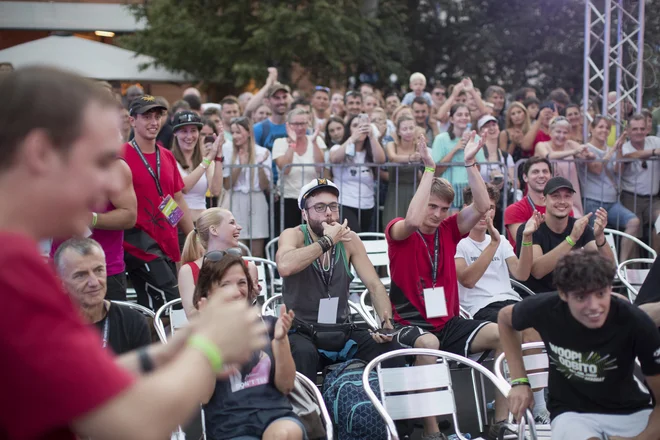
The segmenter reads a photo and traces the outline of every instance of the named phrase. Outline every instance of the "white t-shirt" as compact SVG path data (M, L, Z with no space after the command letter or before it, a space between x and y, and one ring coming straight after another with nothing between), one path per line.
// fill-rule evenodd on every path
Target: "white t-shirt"
M472 315L491 303L509 300L521 301L521 297L514 291L510 283L509 272L506 260L511 257L516 256L509 241L502 237L491 263L472 289L465 288L458 282L460 304ZM455 259L463 258L468 266L474 263L491 242L491 237L487 234L483 242L474 241L469 237L462 239L457 246Z
M296 166L290 167L290 174L284 175L280 170L279 178L284 180L283 191L282 197L297 199L301 188L311 180L318 177L317 169L312 166L301 167L297 164L314 164L313 146L310 137L308 137L308 143L306 151L302 156L294 152L292 164ZM276 160L280 157L284 156L289 148L287 138L280 138L275 140L272 151L272 160ZM323 140L317 136L316 141L319 148L324 152L327 148Z
M207 173L205 171L200 178L190 190L187 194L183 194L184 199L189 209L202 210L206 210L206 198L205 198L208 187ZM189 172L183 169L181 165L177 162L177 166L182 178L188 176L194 169Z
M642 168L642 160L637 160L633 162L625 163L621 178L621 188L625 191L635 193L639 196L646 196L657 194L660 187L660 160L647 160L647 169ZM644 150L652 150L660 147L660 138L655 136L649 136L645 138ZM623 156L637 151L628 140L622 147Z
M232 191L239 192L245 193L262 191L259 184L259 168L255 167L251 168L246 168L241 171L237 180L232 182ZM224 157L226 158L226 164L237 165L241 163L237 153L232 164L231 162L234 151L232 142L225 142L222 148ZM268 152L267 149L255 144L255 164L260 163ZM266 175L270 182L272 178L272 158L269 156L263 163ZM228 178L234 170L228 167L223 167L223 177ZM250 170L252 170L253 180L251 188L248 182L249 180Z
M515 164L511 155L507 155L506 162L503 154L499 153L498 152L499 162L505 165L504 167L493 164L494 165L480 165L480 172L484 181L487 183L492 183L492 178L491 177L493 173L498 174L506 174L510 168L514 168ZM490 158L490 157L486 160L489 162L497 162L496 158ZM510 179L507 180L510 182Z
M361 151L356 151L353 158L346 156L344 163L340 166L332 166L334 182L339 188L339 203L345 206L362 209L369 209L373 208L375 204L374 195L374 181L372 170L368 167L360 166L366 161L366 150ZM335 151L342 147L340 145L334 145L330 151Z

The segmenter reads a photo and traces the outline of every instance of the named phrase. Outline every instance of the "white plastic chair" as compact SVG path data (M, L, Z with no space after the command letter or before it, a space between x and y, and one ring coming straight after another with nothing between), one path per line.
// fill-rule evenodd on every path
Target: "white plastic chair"
M389 268L389 264L388 247L385 234L381 233L359 233L358 235L366 249L367 255L370 261L376 270L382 267L386 267L388 276L381 278L381 281L384 285L389 286L391 282ZM352 290L362 290L364 285L358 276L354 268L352 266L351 271L355 277L352 283L354 287Z
M279 236L269 241L265 246L265 252L266 258L272 261L276 261L275 245L276 247L277 245L279 240Z
M277 266L275 262L267 259L256 257L251 257L243 257L244 260L255 263L257 270L259 283L262 289L261 296L265 299L267 299L275 294L275 286L274 284L275 274L277 270Z
M533 296L537 294L534 292L522 283L517 280L510 278L510 280L511 284L514 289L519 289L531 296Z
M459 428L456 405L448 361L453 361L466 366L486 377L505 397L511 388L506 382L499 379L491 372L481 365L462 356L438 350L424 349L401 349L382 354L370 362L365 368L362 378L364 389L370 400L387 425L389 439L399 440L399 436L394 421L451 414L458 439L467 440ZM381 368L380 364L384 361L398 356L432 356L441 361L436 364L394 368ZM369 384L369 374L375 368L377 372L380 389L380 397L376 396ZM528 410L526 415L530 424L532 439L536 439L533 418Z
M606 240L612 251L614 256L615 261L615 265L619 265L618 253L616 246L615 235L623 238L631 240L651 255L653 259L657 258L657 254L655 250L647 244L638 238L624 232L614 229L605 228L604 231Z
M181 299L177 298L164 304L156 313L154 319L154 326L159 337L162 343L167 343L167 334L163 323L161 317L169 313L171 334L174 335L175 331L183 327L189 323L183 309L174 310L173 307L181 304Z
M333 440L333 424L321 393L317 386L308 378L299 372L296 372L296 379L310 394L314 396L314 400L321 412L321 418L323 421L326 432L326 440Z
M117 301L112 300L111 303L123 306L128 307L139 312L148 317L153 319L155 318L155 314L152 310L148 308L133 302Z
M252 254L249 247L243 243L241 242L239 242L239 247L244 254L244 255L248 257L252 257Z
M632 259L625 261L618 265L617 270L617 274L619 279L627 289L629 299L632 304L634 302L638 294L638 289L644 282L649 273L649 269L633 269L626 267L633 264L647 264L652 265L655 260L643 258L639 258L637 259Z
M548 374L549 361L543 342L534 342L522 344L523 360L525 369L532 389L541 389L548 387ZM504 381L508 384L510 381L509 371L506 362L505 354L503 353L495 360L494 369L495 374L499 380ZM548 425L536 425L537 434L544 438L550 438L551 434L549 423ZM514 417L510 414L508 430L515 432L515 426L512 422ZM543 353L524 354L532 350L537 351L542 349ZM519 436L524 435L524 431L518 431Z

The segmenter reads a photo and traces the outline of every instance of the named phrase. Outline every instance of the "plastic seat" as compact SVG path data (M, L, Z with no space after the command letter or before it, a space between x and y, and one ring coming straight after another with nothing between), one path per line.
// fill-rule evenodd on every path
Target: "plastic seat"
M257 270L259 283L262 289L261 295L266 300L275 294L275 275L277 272L277 266L275 262L268 259L247 256L242 258L246 261L249 261L255 263Z
M377 272L380 268L385 267L387 271L387 276L381 278L381 282L388 287L391 283L389 268L389 264L388 247L385 234L381 233L359 233L358 235L365 247L369 259ZM355 277L352 283L351 291L361 291L365 286L359 278L355 269L351 266L351 271Z
M296 372L296 379L314 398L314 402L319 408L326 432L325 438L328 440L333 440L333 423L326 406L321 393L317 386L308 378L299 372Z
M511 387L483 366L462 356L438 350L422 349L403 349L389 352L377 357L366 366L362 376L363 386L367 395L387 426L389 439L399 440L399 437L394 421L451 414L458 439L466 439L459 426L450 369L448 363L450 361L466 366L485 377L506 397ZM439 362L429 365L393 368L381 368L380 364L386 360L402 356L427 356L436 357ZM369 375L373 368L377 370L380 388L380 396L376 396L369 384ZM528 410L526 415L529 420L533 439L535 439L535 428L531 414ZM524 433L524 428L518 430Z
M172 308L175 306L181 305L181 299L177 298L164 304L155 314L154 321L154 326L159 337L162 343L167 343L167 334L163 323L161 317L169 314L171 335L174 335L177 329L181 328L188 324L188 321L183 308L179 309Z
M534 292L522 283L519 281L512 278L510 278L510 280L511 284L514 289L518 289L527 294L528 295L533 296L537 294Z
M627 290L629 300L633 304L638 294L638 289L644 282L649 273L649 269L632 269L627 267L633 264L647 264L652 265L655 260L643 258L636 259L632 259L625 261L618 265L617 270L618 279L623 283Z
M155 318L155 314L152 310L148 308L133 302L117 301L111 301L111 303L116 304L123 306L128 307L141 313L147 317L153 319Z
M624 232L614 229L605 228L604 231L606 240L612 251L614 256L615 262L615 266L620 264L617 250L616 245L616 241L614 236L618 236L622 238L631 240L651 255L653 259L657 258L657 254L655 250L651 247L638 238Z

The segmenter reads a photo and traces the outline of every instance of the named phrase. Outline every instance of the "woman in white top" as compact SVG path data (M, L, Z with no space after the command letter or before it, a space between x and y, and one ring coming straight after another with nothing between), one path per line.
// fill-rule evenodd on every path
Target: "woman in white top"
M318 136L318 131L312 136L307 136L306 131L309 124L310 112L304 109L299 108L288 112L286 127L288 137L275 140L272 151L273 157L280 172L280 184L281 192L280 196L284 204L284 217L283 228L292 228L301 224L301 214L297 199L302 186L311 180L320 176L323 171L323 167L315 167L311 164L324 164L324 153L326 146L322 139ZM274 215L280 215L279 211ZM309 166L300 166L305 164Z
M344 142L340 145L334 145L330 151L330 161L334 164L345 164L345 166L333 166L333 175L336 183L339 188L339 202L342 206L342 215L348 222L349 227L357 233L370 231L375 204L374 191L374 169L360 165L366 163L385 163L385 154L371 127L369 116L365 114L360 114L349 118L346 124Z
M206 207L206 194L209 189L212 197L220 196L222 189L222 157L218 155L218 150L223 141L223 135L216 136L213 143L204 143L204 137L200 135L200 130L203 126L200 116L188 109L175 114L174 119L172 152L177 161L178 167L184 182L183 193L194 223Z
M231 191L230 209L234 214L238 223L245 226L240 235L241 240L251 247L251 252L254 257L264 257L264 240L269 236L268 225L268 205L264 191L270 187L272 161L268 150L255 144L253 126L248 117L239 117L231 120L230 128L234 142L226 142L223 147L223 154L227 162L224 171L224 188ZM232 168L231 165L256 165L260 166L244 168L240 167Z

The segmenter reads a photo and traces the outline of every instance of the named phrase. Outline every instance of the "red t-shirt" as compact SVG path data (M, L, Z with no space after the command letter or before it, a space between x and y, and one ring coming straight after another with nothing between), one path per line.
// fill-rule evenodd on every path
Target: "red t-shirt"
M133 184L137 199L137 219L135 227L146 232L150 237L154 239L164 253L172 260L176 262L180 261L180 253L177 227L171 226L158 208L162 201L157 189L156 183L138 154L130 144L125 143L122 156L130 167L133 175ZM161 159L160 184L165 197L169 195L173 196L185 187L175 159L172 153L166 149L159 146ZM146 252L124 241L124 250L146 262L154 260L158 256ZM145 157L155 174L157 174L156 159L156 153L145 153Z
M532 207L533 202L526 196L521 200L512 204L506 208L504 215L504 219L506 230L506 235L515 252L516 246L516 237L511 235L508 228L510 224L525 223L532 217L534 210ZM546 210L546 206L539 206L534 204L536 210L541 214L545 214Z
M39 254L34 240L22 235L0 232L0 242L4 243L0 258L0 302L3 306L0 322L0 352L2 356L0 367L0 438L28 439L76 439L69 427L72 422L112 399L132 384L133 378L128 372L117 366L109 350L102 349L99 333L84 323L68 296L61 288L53 270Z
M449 319L459 315L459 302L456 271L454 259L457 245L462 238L457 223L457 215L453 215L444 220L438 228L439 237L438 267L435 287L443 287L444 289L448 313L447 317L427 318L423 293L423 289L432 287L432 259L434 254L435 234L426 235L416 232L406 239L401 241L396 241L391 238L390 231L392 226L404 218L396 218L387 225L385 233L387 238L391 280L390 299L393 305L393 317L395 322L405 325L414 325L427 330L437 331L441 330Z
M530 157L534 156L535 152L535 148L538 143L541 142L550 141L551 139L550 135L546 133L539 129L533 142L533 144L531 150L527 151L523 151L522 157Z

